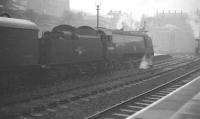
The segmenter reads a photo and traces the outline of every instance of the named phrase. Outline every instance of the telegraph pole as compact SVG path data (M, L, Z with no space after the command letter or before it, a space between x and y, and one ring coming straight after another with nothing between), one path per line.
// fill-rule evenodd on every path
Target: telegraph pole
M101 0L96 0L95 5L96 3L97 10L96 8L97 12L97 28L99 28L99 12L101 4Z
M99 12L100 8L99 10L100 5L97 5L97 10L96 8L97 12L97 28L99 28Z

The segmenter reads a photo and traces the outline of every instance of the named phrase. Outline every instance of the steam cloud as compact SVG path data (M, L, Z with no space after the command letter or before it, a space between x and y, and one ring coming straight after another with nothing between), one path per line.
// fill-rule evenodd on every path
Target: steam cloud
M199 15L192 13L194 14L190 14L188 15L189 19L188 17L188 22L190 25L193 31L194 38L199 38L200 36L199 37L200 33L200 16L197 16Z
M138 30L140 26L140 22L139 18L134 18L132 13L123 13L120 18L118 22L117 23L117 28L119 29L123 28L123 30L127 31L131 31Z
M152 64L152 58L150 57L151 58L147 58L145 55L142 59L142 60L139 67L141 69L146 69L150 68L150 67Z

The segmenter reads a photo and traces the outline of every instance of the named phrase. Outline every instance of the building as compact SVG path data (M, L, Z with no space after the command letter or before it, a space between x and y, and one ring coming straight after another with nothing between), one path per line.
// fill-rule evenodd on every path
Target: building
M46 14L52 16L58 16L62 15L65 10L69 10L70 8L70 0L28 0L27 5L27 9L31 9L35 11L36 12L43 14Z
M188 22L188 15L182 12L182 11L178 13L177 11L172 12L170 11L167 12L157 13L157 15L146 20L147 22L147 27L149 35L151 36L153 40L154 48L155 52L159 53L170 54L187 54L191 53L191 54L195 53L195 51L196 45L195 47L196 42L193 35L192 29L189 23Z

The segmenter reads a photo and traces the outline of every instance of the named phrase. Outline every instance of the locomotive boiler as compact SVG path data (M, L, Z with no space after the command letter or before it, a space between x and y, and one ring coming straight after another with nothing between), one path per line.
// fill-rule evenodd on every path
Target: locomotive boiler
M112 60L129 61L133 61L138 65L140 61L141 62L142 57L147 56L153 56L153 47L151 38L144 32L140 31L130 31L114 30L110 29L100 28L100 30L105 39L104 41L106 41L106 47L108 59Z

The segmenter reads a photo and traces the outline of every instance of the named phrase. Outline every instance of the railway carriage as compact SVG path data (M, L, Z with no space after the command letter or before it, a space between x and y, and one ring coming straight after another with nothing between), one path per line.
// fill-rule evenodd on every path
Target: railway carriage
M8 70L12 69L36 66L38 66L38 32L39 30L36 24L27 20L22 20L11 18L0 17L0 64L0 70Z

